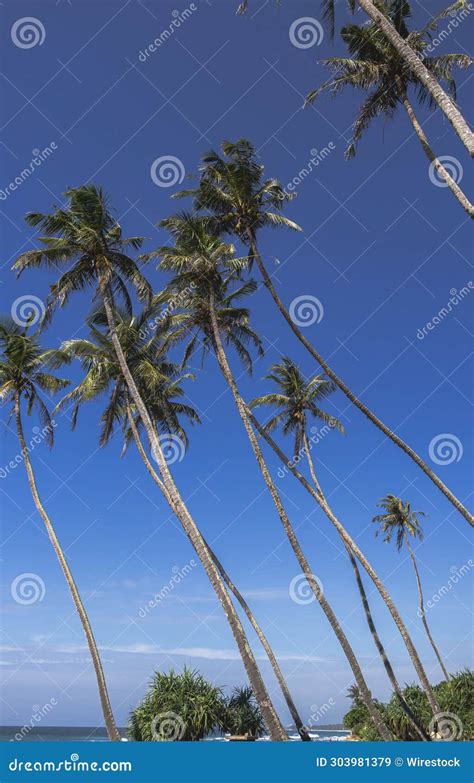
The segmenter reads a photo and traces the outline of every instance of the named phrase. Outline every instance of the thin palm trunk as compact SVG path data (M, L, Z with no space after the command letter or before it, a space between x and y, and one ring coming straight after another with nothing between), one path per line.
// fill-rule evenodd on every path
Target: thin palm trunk
M426 464L417 453L387 426L357 397L335 373L323 358L307 340L293 321L278 295L275 289L258 250L255 236L250 230L248 234L251 255L255 260L264 281L277 307L296 336L322 368L327 375L331 378L354 405L393 442L407 454L421 469L441 491L445 496L474 528L474 518L459 500Z
M358 546L341 523L334 514L323 497L319 494L287 458L280 448L259 423L253 414L247 409L251 421L260 435L274 451L282 462L316 500L328 518L338 531L342 539L355 555L373 582L389 610L402 637L418 676L427 696L429 703L434 715L439 714L441 711L410 635L399 613L388 592L377 574Z
M286 741L287 736L269 696L238 615L227 592L221 577L207 549L204 539L180 495L165 459L158 436L129 368L117 334L113 310L111 293L107 282L100 281L100 287L112 342L121 370L146 432L152 451L157 462L166 492L165 498L182 525L184 530L204 568L214 590L223 608L239 650L254 694L260 708L271 739L275 741Z
M214 348L217 360L222 373L233 395L237 409L246 431L264 480L274 503L288 539L300 566L314 595L324 612L345 654L354 675L363 700L377 729L384 740L392 740L393 738L388 728L385 724L375 704L356 657L346 636L329 603L323 594L305 556L289 519L284 509L267 467L248 416L246 407L241 397L233 376L222 344L213 301L211 293L210 304L210 316Z
M386 15L376 8L373 0L357 0L360 6L380 29L416 77L426 88L453 127L471 156L474 157L474 135L466 121L454 102L450 99L437 80L430 72L416 53L400 35Z
M108 694L106 681L101 662L99 653L88 617L77 587L53 526L44 508L39 495L34 474L25 440L21 416L20 401L18 393L15 397L15 412L16 424L22 455L26 470L31 493L37 510L43 521L48 535L63 572L70 591L84 631L95 672L104 719L110 741L122 741L115 722Z
M423 149L428 159L438 174L444 181L468 215L474 220L474 207L457 183L452 177L434 153L429 144L428 139L421 125L418 120L411 104L405 93L402 98L402 102L405 109Z
M375 626L370 607L357 562L349 546L343 541L346 550L353 570L368 626L390 682L399 702L401 708L416 731L422 740L429 740L428 735L413 713L406 701L384 647ZM318 493L323 499L324 497L321 487L317 478L306 432L305 431L303 436L305 451L311 477Z
M405 534L405 542L408 549L415 573L419 596L419 610L421 617L427 636L434 651L445 678L448 681L450 678L439 651L435 643L427 622L426 618L421 580L415 557L407 536Z
M251 609L238 589L232 581L211 547L204 539L209 552L224 581L233 594L245 613L256 633L268 657L294 722L302 740L307 742L311 740L295 705L277 660L267 639L262 629L255 618ZM166 497L166 492L163 483L154 469L144 449L129 406L127 406L127 415L137 449L149 474Z

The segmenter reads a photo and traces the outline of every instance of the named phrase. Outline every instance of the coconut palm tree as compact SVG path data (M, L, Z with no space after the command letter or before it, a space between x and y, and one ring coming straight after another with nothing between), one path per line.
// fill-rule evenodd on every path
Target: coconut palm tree
M440 713L440 708L435 695L409 633L398 610L377 573L353 539L329 506L324 496L317 491L297 469L294 463L282 450L256 418L247 406L250 420L258 433L272 449L285 467L316 500L345 543L352 551L371 579L385 603L404 642L414 667L418 675L428 699L432 711L435 716Z
M451 124L471 156L474 157L474 135L468 124L455 103L444 90L433 72L425 63L415 48L411 46L412 41L401 34L396 24L397 17L393 10L394 3L389 0L347 0L347 5L350 11L355 12L357 4L368 16L395 50L400 58L419 83L424 87L429 94L432 101L437 104ZM335 30L335 12L336 0L322 0L323 18L328 24L332 38ZM438 14L436 18L446 16L450 13L462 12L469 13L470 9L468 0L456 0L452 4ZM239 15L244 13L248 10L249 0L243 0L238 9ZM406 0L404 5L408 6Z
M384 543L390 543L394 536L397 552L401 551L403 544L407 547L416 577L419 597L419 611L426 633L446 680L449 680L449 676L437 646L435 643L427 622L424 604L422 585L420 576L413 550L410 543L410 537L423 541L423 534L420 517L425 516L424 512L412 511L410 502L403 500L389 493L378 504L385 512L375 516L372 521L380 526L380 530L377 530L376 535L382 533Z
M137 316L130 317L123 311L115 310L114 314L121 343L135 378L139 378L142 396L153 421L165 440L168 433L178 436L184 448L188 443L186 433L179 420L184 417L192 424L199 423L199 418L195 410L181 401L184 394L182 383L191 374L181 375L179 367L166 358L166 349L175 338L169 333L169 318L161 319L155 327L151 339L148 334L147 324L156 322L156 311L154 305ZM62 399L58 407L73 404L72 424L76 426L78 410L83 403L95 400L99 395L111 392L102 417L102 429L99 442L101 447L106 445L112 436L116 425L121 424L124 437L124 452L132 439L149 474L162 493L166 496L166 489L146 452L140 434L142 423L130 400L124 380L108 335L103 332L104 322L103 316L99 313L89 320L90 332L89 339L69 340L62 345L62 352L70 359L80 359L85 375L79 385ZM265 650L281 688L291 715L303 741L310 741L274 653L263 631L246 601L207 542L207 548L222 578L243 609ZM155 301L164 298L155 296Z
M209 221L210 230L215 233L229 233L236 236L250 248L250 262L255 261L264 282L281 314L295 335L321 367L329 378L333 380L350 401L381 431L418 465L470 524L474 527L474 518L454 494L428 466L423 459L356 396L346 384L331 368L300 330L281 300L275 288L258 249L257 239L258 229L265 227L286 227L296 230L300 230L298 225L280 214L284 204L292 198L276 179L263 180L264 167L257 162L254 148L247 140L243 139L235 143L222 142L223 157L213 150L203 157L201 181L198 188L179 192L176 197L190 195L194 197L194 208L211 214Z
M276 384L277 391L256 398L248 404L251 409L262 406L267 406L277 410L265 424L265 430L268 434L280 425L284 434L294 436L293 462L298 465L305 456L314 486L319 496L327 503L317 476L313 456L313 442L323 434L308 437L309 420L314 419L324 422L324 426L334 428L344 433L343 425L338 420L321 409L318 404L335 391L337 385L321 376L316 376L307 380L297 365L289 357L284 357L281 363L274 364L267 378ZM429 738L423 728L417 721L403 697L403 693L381 640L376 629L357 562L349 545L343 540L354 574L369 628L392 686L399 699L402 708L423 740Z
M35 506L43 522L72 596L74 604L84 631L95 672L104 719L110 741L117 741L121 740L113 715L104 674L98 649L87 613L66 558L52 523L41 500L30 456L32 445L28 446L24 432L22 416L22 406L26 403L26 414L31 414L35 410L38 414L42 429L39 437L43 438L48 446L53 447L55 426L43 397L56 394L68 385L69 381L57 377L48 371L53 367L63 363L65 357L57 350L42 350L37 334L28 334L28 327L23 329L13 322L5 319L0 325L0 346L2 353L0 364L0 399L5 404L12 403L21 451L21 457L26 469L28 481Z
M112 344L129 394L142 423L166 490L166 500L182 525L202 564L227 617L247 672L252 689L259 703L271 737L276 740L283 740L287 738L246 641L241 623L218 571L209 554L202 536L177 487L165 457L157 431L145 405L126 359L119 337L114 317L115 302L119 297L131 314L131 303L127 285L132 284L140 300L150 302L152 293L150 285L141 272L136 262L127 253L128 248L135 250L141 247L142 237L124 238L120 224L113 216L109 202L102 190L94 185L88 185L66 191L66 207L56 207L51 214L34 213L27 215L27 222L42 229L46 235L40 239L42 248L21 254L12 267L20 274L26 269L64 265L69 267L52 287L45 313L46 320L50 318L55 307L65 305L72 293L94 286L94 301L102 303Z
M392 120L398 107L403 106L428 159L440 177L450 189L468 215L474 219L474 207L453 178L439 160L431 148L426 135L416 115L408 94L409 87L414 87L417 100L421 104L429 100L429 93L407 66L405 61L382 34L378 25L372 23L365 26L351 24L342 29L341 36L349 51L350 58L334 57L323 60L322 64L334 72L334 77L309 93L306 100L311 104L323 91L328 90L335 96L347 86L370 93L359 110L353 128L353 137L346 152L346 157L354 157L358 142L373 120L380 115ZM441 81L445 81L452 96L456 100L456 85L453 75L454 67L467 68L472 64L472 58L466 54L443 54L429 57L425 53L430 51L429 35L433 29L434 22L421 31L409 31L407 24L411 11L405 0L395 0L391 4L391 14L400 34L405 39L409 38L411 47L422 57L426 67Z
M213 351L221 371L229 387L264 480L301 569L335 633L353 672L365 703L374 722L384 739L392 739L377 710L356 657L344 632L327 599L323 594L305 556L271 477L229 364L223 342L233 347L247 370L251 372L252 362L248 344L262 353L260 340L250 326L248 310L237 305L241 299L256 289L252 280L236 288L232 286L244 270L248 260L235 258L234 247L207 233L208 221L183 213L161 222L167 228L175 240L175 245L162 247L153 254L161 258L160 267L175 274L169 285L170 292L178 292L192 287L192 294L177 321L181 330L191 335L185 354L187 358L195 348L199 339L204 352Z

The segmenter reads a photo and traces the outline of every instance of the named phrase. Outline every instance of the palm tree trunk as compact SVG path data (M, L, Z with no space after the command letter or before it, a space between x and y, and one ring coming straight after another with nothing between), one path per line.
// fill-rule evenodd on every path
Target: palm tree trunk
M438 82L415 52L399 34L389 18L376 8L373 0L358 0L359 5L379 28L408 66L417 79L423 84L448 119L471 156L474 157L474 135L460 111L446 93Z
M436 644L435 643L428 625L426 618L421 580L415 557L407 536L405 534L405 542L408 549L415 573L419 596L419 610L427 636L434 651L446 681L450 679L449 675L443 661Z
M405 93L402 97L402 102L404 107L426 155L429 160L433 165L436 171L450 189L468 215L474 220L474 207L457 183L438 159L430 147L427 137L422 127L417 118L409 99Z
M248 235L251 255L255 260L264 281L277 307L296 336L322 368L327 375L331 378L354 405L391 440L411 458L441 491L445 496L474 528L474 518L459 500L427 465L416 452L387 426L360 400L356 396L335 373L323 358L308 341L294 323L279 297L275 289L258 250L255 235L249 230Z
M314 595L324 612L345 654L354 675L363 700L376 727L382 738L389 741L393 739L376 706L352 648L329 603L323 594L306 558L284 509L267 467L251 424L246 407L240 395L225 354L221 339L215 311L213 299L211 293L210 302L210 315L213 343L217 360L222 373L233 395L237 409L246 431L263 477L278 513L286 534L300 566Z
M210 556L202 536L179 492L164 457L158 436L129 368L117 334L110 289L106 281L100 280L99 282L111 338L121 370L146 432L152 451L157 462L166 492L165 498L182 525L185 532L203 566L227 618L240 653L254 694L259 706L271 739L275 741L286 741L287 736L269 696L238 615L217 569Z
M254 616L247 602L230 578L209 544L205 541L208 551L227 586L231 591L244 611L256 633L267 655L281 689L290 713L302 740L303 741L312 741L302 721L287 685L280 667L266 636ZM150 475L162 492L166 493L163 483L154 469L144 449L129 406L127 404L127 415L137 449Z
M97 681L103 715L109 739L113 741L121 741L121 737L117 728L112 711L108 694L106 681L101 662L99 653L88 617L77 587L53 526L42 504L37 487L35 478L24 436L21 414L19 393L15 397L15 414L18 436L31 492L35 506L43 521L49 538L56 554L68 585L85 634Z
M434 715L439 714L441 711L417 652L406 627L396 607L381 580L367 559L341 523L333 513L325 500L293 465L267 432L263 428L252 413L246 408L251 421L260 435L275 452L282 462L317 501L328 518L338 531L342 539L355 555L372 580L390 612L406 646L414 667L425 691L431 708Z
M401 708L416 731L422 740L427 741L429 737L406 702L401 688L396 677L381 640L376 629L371 612L367 596L356 560L349 546L343 541L346 550L353 570L367 621L370 631L392 687L398 699ZM305 451L311 477L318 493L323 499L324 497L321 487L317 478L306 432L304 432L303 438Z

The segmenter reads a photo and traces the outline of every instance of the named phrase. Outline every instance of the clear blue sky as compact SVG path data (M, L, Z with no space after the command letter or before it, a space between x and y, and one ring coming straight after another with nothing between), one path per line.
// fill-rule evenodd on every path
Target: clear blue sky
M325 96L312 108L302 109L304 94L327 77L317 60L343 50L326 35L320 45L304 49L293 46L288 31L295 18L321 15L318 2L252 3L256 16L235 17L236 0L196 0L197 9L158 50L141 63L139 55L186 5L166 2L10 2L2 5L2 189L31 162L34 148L58 147L24 183L2 201L2 310L22 294L45 297L55 277L41 270L16 281L9 267L19 252L37 245L22 216L29 210L47 211L67 187L94 180L110 193L126 234L145 234L149 249L163 243L165 235L153 225L173 211L172 188L157 187L149 170L159 156L177 156L188 174L194 172L201 154L225 138L249 137L257 147L268 173L287 183L308 163L313 148L336 147L300 186L287 214L304 226L302 236L282 231L261 235L262 249L285 303L301 295L316 296L324 305L324 318L304 331L356 392L427 460L430 441L443 432L459 437L464 451L459 461L434 467L460 498L470 504L472 460L471 405L472 292L422 341L416 334L473 277L470 224L449 192L430 183L427 162L406 118L400 114L391 123L376 122L361 143L356 160L345 162L343 153L360 95ZM53 453L40 445L32 455L40 489L82 591L103 655L114 708L121 723L142 694L154 669L191 664L225 687L244 682L244 675L228 626L199 565L143 620L140 610L194 554L133 450L120 460L120 435L105 450L97 450L99 405L83 410L76 433L70 433L67 418L59 418ZM318 605L296 605L287 594L290 581L300 572L254 462L231 399L212 358L186 389L204 424L192 432L189 453L174 466L176 479L199 525L252 605L280 660L304 719L309 720L313 705L332 704L322 722L337 722L348 708L344 693L353 676ZM1 481L3 550L0 660L3 683L0 723L17 725L29 720L34 706L56 700L49 724L100 724L100 709L83 636L61 573L32 502L22 466ZM388 442L338 393L327 407L342 418L348 435L330 434L316 451L320 479L336 511L380 573L402 612L432 679L441 675L416 614L416 587L409 561L375 538L371 521L378 498L391 491L427 513L425 542L416 548L427 599L432 597L469 558L469 527L411 461ZM363 617L349 564L334 529L306 494L288 477L277 483L311 564L353 644L376 696L385 697L389 689ZM293 337L263 290L249 301L254 325L264 340L267 355L255 364L254 378L239 379L246 398L265 392L268 367L283 354L291 354L308 375L318 370ZM468 664L472 616L470 577L466 576L427 615L451 671ZM467 153L441 115L418 111L437 154L454 156L465 170L461 185L472 194ZM389 615L368 583L375 619L401 682L416 680ZM43 337L50 346L82 333L90 296L77 294ZM44 43L30 48L15 47L9 32L16 19L36 16L45 28ZM30 605L18 605L11 596L12 580L24 573L37 574L45 583L44 599ZM0 438L3 466L18 452L6 410ZM469 19L449 36L441 51L464 51L469 41ZM472 76L463 71L458 78L460 106L467 113ZM282 701L266 661L261 667L279 707ZM414 21L426 23L427 7L414 1ZM148 277L157 289L161 278L151 265ZM268 456L275 478L279 466ZM342 1L338 23L346 19Z

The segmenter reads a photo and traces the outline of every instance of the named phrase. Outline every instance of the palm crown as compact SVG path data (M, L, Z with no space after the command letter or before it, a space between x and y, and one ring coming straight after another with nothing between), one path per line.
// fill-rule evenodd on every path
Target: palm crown
M192 407L182 402L183 393L182 382L191 375L180 375L178 366L167 358L166 352L172 341L167 334L168 320L154 321L154 328L150 337L146 327L157 312L155 304L135 316L116 308L114 312L117 333L126 358L142 396L146 402L150 417L155 427L162 433L176 433L187 446L187 438L179 419L183 415L192 423L199 423L199 417ZM116 424L122 424L126 447L131 437L127 410L133 411L128 389L107 331L103 331L107 324L104 314L98 311L88 322L90 330L89 339L66 340L61 349L69 361L75 358L80 360L85 374L83 380L59 402L61 407L71 403L73 410L72 423L75 428L79 407L85 402L93 401L102 394L110 393L102 416L101 447L108 442ZM135 411L132 415L136 426L139 430L143 423Z
M141 247L144 238L138 237L123 238L121 225L113 218L108 201L101 188L94 185L86 185L66 191L67 204L66 208L56 207L51 214L30 213L25 217L29 225L40 228L46 235L40 238L42 249L28 251L20 255L12 267L20 274L26 269L44 266L51 268L66 264L72 265L51 288L45 318L50 319L53 307L65 305L72 293L98 283L107 286L112 293L120 296L129 313L133 309L127 287L128 282L133 285L140 299L148 301L151 297L151 287L140 271L137 264L125 251L130 247L135 250Z
M215 314L219 328L226 342L235 349L239 357L250 372L252 365L251 356L246 346L251 343L259 353L263 353L260 339L250 326L248 309L236 305L240 300L256 290L256 284L251 280L239 285L239 277L248 264L248 258L236 258L234 247L207 233L208 225L205 220L184 213L165 220L160 224L168 229L176 240L174 246L163 246L155 253L161 257L160 268L175 273L168 287L170 294L188 292L182 312L172 317L180 335L193 334L186 349L185 362L200 342L203 349L203 355L215 346L211 323L211 307Z
M336 385L321 374L306 380L298 367L289 357L284 357L282 362L272 365L270 374L266 377L277 385L279 391L255 398L250 404L250 408L265 405L278 408L277 412L266 424L265 429L269 432L282 424L284 434L294 434L294 454L297 455L302 448L307 427L308 415L318 419L344 432L342 423L321 409L317 403L325 399L335 391Z
M221 145L224 157L212 150L202 157L200 187L179 192L174 197L193 195L195 209L199 211L204 210L211 215L207 218L212 232L219 233L231 233L237 236L246 244L249 240L249 231L253 236L258 229L265 226L274 227L284 226L296 230L301 230L298 225L281 214L284 204L292 199L292 195L287 193L277 179L264 179L264 166L257 162L255 149L249 141L241 139L233 143L225 141Z
M48 370L61 364L64 359L60 351L52 349L46 351L41 348L37 335L27 333L28 329L19 326L11 320L4 320L0 325L0 346L2 353L0 364L0 401L4 403L14 402L23 398L27 404L27 413L30 414L35 408L43 428L43 433L48 445L53 446L54 427L47 405L43 399L43 395L51 396L62 390L68 385L70 381L53 376Z
M348 48L351 58L333 57L321 61L324 65L334 72L334 77L307 95L307 102L312 103L322 91L329 90L334 96L347 86L371 92L360 108L353 129L353 136L345 155L350 158L355 154L356 146L364 132L377 116L384 115L388 118L392 117L411 84L415 88L419 103L427 101L434 106L432 98L422 83L418 80L405 61L392 46L377 25L371 22L363 26L352 24L342 28L341 35ZM430 44L430 34L438 25L440 16L435 17L422 31L409 31L407 22L411 15L411 9L407 0L392 0L387 6L387 13L397 31L423 60L426 67L439 81L445 82L451 95L456 99L456 87L453 75L454 67L467 68L472 64L472 58L465 54L445 54L428 56L426 51Z
M407 535L423 540L423 533L419 517L425 516L424 512L415 512L411 510L411 503L405 502L390 493L377 504L383 509L385 513L375 516L372 521L380 525L380 531L376 531L376 535L382 532L384 542L390 542L393 536L395 536L397 550L400 551Z

